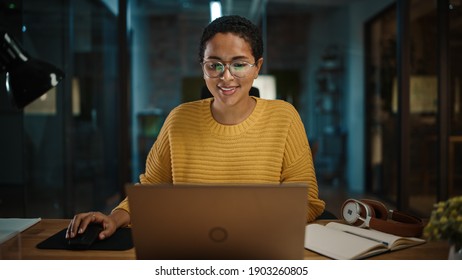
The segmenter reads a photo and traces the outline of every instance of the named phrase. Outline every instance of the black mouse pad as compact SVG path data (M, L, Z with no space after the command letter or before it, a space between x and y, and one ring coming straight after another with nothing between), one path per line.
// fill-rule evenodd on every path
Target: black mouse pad
M119 228L113 235L108 238L104 240L98 240L90 246L87 250L112 250L117 251L130 249L134 247L132 239L131 228ZM58 249L77 250L69 246L68 241L65 237L67 227L57 233L36 245L37 248L42 249Z

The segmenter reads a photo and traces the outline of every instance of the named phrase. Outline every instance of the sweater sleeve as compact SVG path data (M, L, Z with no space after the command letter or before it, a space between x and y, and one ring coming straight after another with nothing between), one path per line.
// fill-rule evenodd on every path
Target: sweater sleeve
M310 222L316 219L325 209L325 202L318 197L318 187L311 150L309 144L303 124L297 113L289 129L284 156L283 168L281 176L281 182L308 182L308 193L307 200L308 204L307 221Z

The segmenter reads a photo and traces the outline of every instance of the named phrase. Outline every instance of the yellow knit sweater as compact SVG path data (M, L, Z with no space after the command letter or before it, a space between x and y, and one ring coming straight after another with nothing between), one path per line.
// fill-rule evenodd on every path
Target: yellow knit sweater
M212 98L182 104L173 109L165 121L160 133L147 158L145 173L140 175L141 184L156 183L232 183L307 182L309 186L308 191L308 208L307 221L312 221L323 212L326 203L318 198L318 187L311 152L303 124L296 110L291 104L281 100L268 100L256 98L256 107L250 116L240 124L234 125L223 125L215 121L210 110ZM115 208L129 211L128 202L126 198Z

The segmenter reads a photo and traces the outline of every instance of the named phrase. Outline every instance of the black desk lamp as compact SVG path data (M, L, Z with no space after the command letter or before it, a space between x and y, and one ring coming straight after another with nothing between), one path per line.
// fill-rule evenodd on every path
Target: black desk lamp
M55 86L63 79L64 74L61 70L50 64L30 57L13 38L6 31L0 30L0 72L6 72L6 88L9 95L15 105L19 108L23 108Z

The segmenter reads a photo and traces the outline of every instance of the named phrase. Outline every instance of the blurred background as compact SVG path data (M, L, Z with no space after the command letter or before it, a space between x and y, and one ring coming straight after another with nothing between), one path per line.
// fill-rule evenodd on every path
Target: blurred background
M321 198L327 202L327 209L337 214L344 199L366 197L379 199L394 207L428 218L435 202L462 193L462 119L461 115L462 41L462 3L458 0L221 0L222 15L237 14L248 18L262 28L265 50L262 80L257 82L263 95L274 88L273 98L286 100L294 105L302 117L313 152ZM59 85L22 110L12 107L5 85L5 73L0 74L0 217L71 218L76 212L96 210L108 213L125 195L124 184L137 181L144 168L145 159L167 114L180 103L199 99L204 83L198 57L199 40L203 29L211 20L211 0L0 0L0 28L7 31L33 56L54 64L65 72L65 78Z

